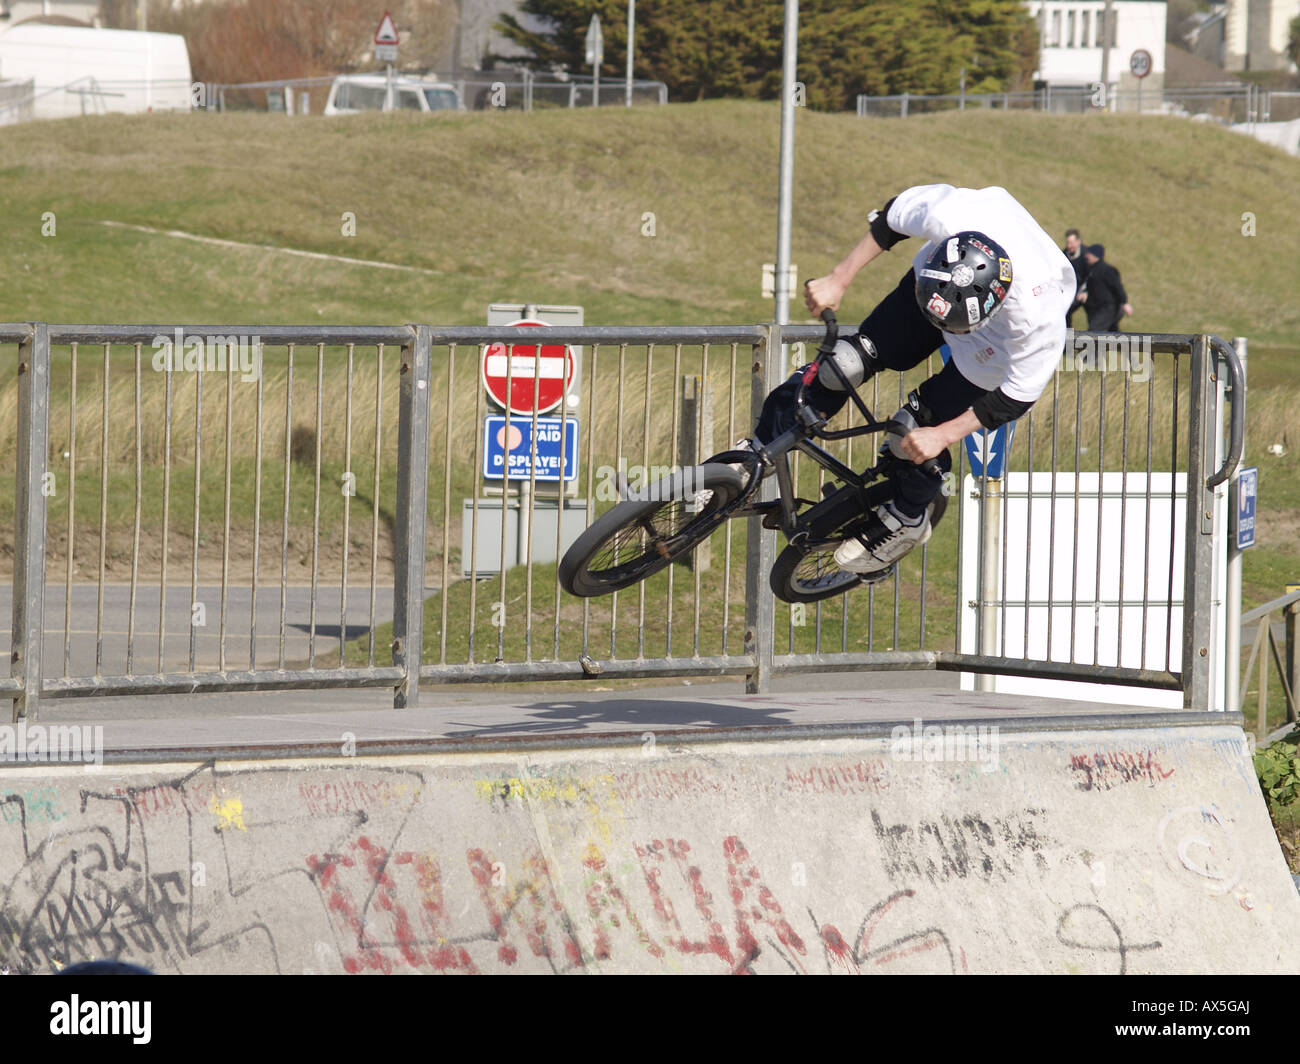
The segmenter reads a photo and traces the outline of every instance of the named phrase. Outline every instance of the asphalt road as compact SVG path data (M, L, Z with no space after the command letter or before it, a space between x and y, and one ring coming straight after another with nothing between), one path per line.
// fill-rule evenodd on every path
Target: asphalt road
M65 586L51 582L46 588L44 656L46 675L62 675L65 669L70 676L125 674L130 630L130 585L105 584L102 626L98 621L98 585L91 583L72 585L70 620L65 638ZM338 650L341 622L347 640L366 635L372 624L369 584L349 586L345 613L341 618L339 586L317 586L314 648L319 655ZM191 597L189 584L168 586L165 605L163 660L166 671L190 669ZM227 590L225 636L226 667L238 669L248 668L253 633L252 588L231 586ZM142 585L135 590L134 673L150 673L158 670L160 589ZM310 585L287 587L284 605L284 657L289 662L306 660L312 649L312 597ZM220 584L200 584L195 601L203 604L204 625L194 625L194 665L200 669L218 666L222 644ZM255 659L259 667L274 666L280 661L281 629L281 594L279 585L257 589ZM11 648L12 586L0 585L0 652L7 657ZM392 620L393 588L380 585L375 590L374 618L379 625ZM376 663L389 664L388 648L376 647ZM426 588L426 597L437 589Z

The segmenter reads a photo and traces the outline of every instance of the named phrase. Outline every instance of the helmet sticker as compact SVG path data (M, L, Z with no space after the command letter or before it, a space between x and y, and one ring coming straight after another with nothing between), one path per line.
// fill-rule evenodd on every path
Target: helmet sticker
M1010 282L1012 278L1011 264L1009 259L998 257L999 279L1004 282Z
M952 274L927 268L920 271L920 277L945 282L950 281L953 276Z
M984 314L987 315L994 305L996 298L993 292L991 290L988 294L983 307Z
M993 282L990 287L992 292L996 295L999 300L1005 299L1006 294L1006 290L1003 285L997 282Z
M965 287L969 285L973 282L975 274L973 269L968 265L964 263L959 263L953 267L952 275L952 282L959 287Z
M946 317L952 309L952 305L935 292L931 297L927 305L927 310L932 313L940 317Z
M996 253L987 245L978 239L972 237L969 242L974 247L990 257L996 257Z
M980 319L980 311L978 299L973 296L966 298L966 310L968 323L972 325L977 324Z
M955 262L959 257L958 249L959 243L958 238L954 237L947 240L946 253L946 261L950 263Z

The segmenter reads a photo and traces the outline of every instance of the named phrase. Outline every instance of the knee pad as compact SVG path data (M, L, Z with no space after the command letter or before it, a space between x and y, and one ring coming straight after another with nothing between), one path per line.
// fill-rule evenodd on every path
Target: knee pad
M868 337L859 334L837 340L833 354L820 366L817 380L822 386L832 391L844 391L844 385L827 363L832 362L840 369L852 388L857 388L877 372L880 363L874 346Z
M920 400L918 390L913 390L908 396L905 404L891 418L905 427L903 434L891 433L886 436L886 444L895 457L906 459L899 444L903 436L919 427L928 427L933 425L933 415L927 406Z

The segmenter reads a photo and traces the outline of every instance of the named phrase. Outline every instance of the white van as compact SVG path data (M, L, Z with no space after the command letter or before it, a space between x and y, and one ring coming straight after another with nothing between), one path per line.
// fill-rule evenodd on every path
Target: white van
M334 79L323 113L327 115L360 113L366 111L401 110L427 113L445 110L465 110L464 105L455 87L450 84L406 76L394 75L392 79L393 98L390 107L387 99L388 79L385 74L340 75Z
M12 26L0 34L0 73L6 79L34 82L34 118L50 118L97 113L129 113L166 110L191 110L191 71L185 39L175 34L30 23Z

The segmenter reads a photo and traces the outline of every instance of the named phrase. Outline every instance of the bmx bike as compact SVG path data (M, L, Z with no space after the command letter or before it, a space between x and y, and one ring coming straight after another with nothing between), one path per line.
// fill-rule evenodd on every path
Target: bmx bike
M804 371L795 393L795 425L757 450L728 450L713 456L700 465L679 470L632 493L592 523L566 552L559 565L559 583L569 593L582 598L610 594L643 581L689 553L727 521L736 518L761 518L764 527L781 531L787 542L769 573L772 592L784 602L815 602L891 576L894 565L866 575L843 571L834 562L833 554L869 510L891 497L890 469L907 461L882 446L877 463L859 474L815 443L877 433L905 433L908 429L893 419L878 422L832 358L839 330L833 310L821 314L826 329L815 359ZM826 429L827 419L806 403L806 389L825 363L832 370L861 413L866 424L838 431ZM793 483L789 459L790 451L800 451L831 474L819 501L798 498ZM935 497L929 516L933 528L942 519L947 499L942 493ZM778 498L762 500L760 489L767 473L774 473ZM932 458L922 466L935 476L943 473Z

